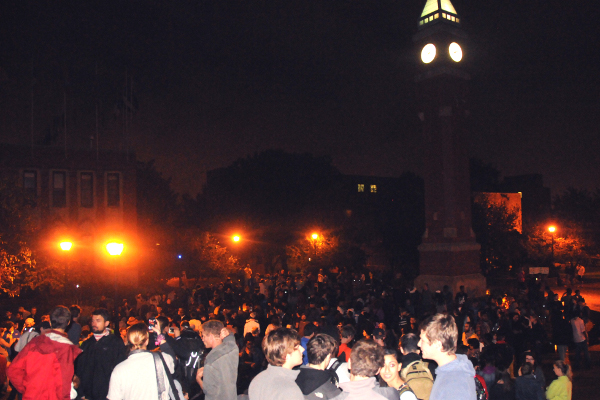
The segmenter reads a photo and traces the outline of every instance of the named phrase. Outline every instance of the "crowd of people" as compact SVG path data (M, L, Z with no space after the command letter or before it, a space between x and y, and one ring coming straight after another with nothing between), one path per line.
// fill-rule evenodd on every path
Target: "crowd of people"
M198 285L137 294L133 303L125 299L115 306L102 297L87 316L79 306L57 306L40 316L36 308L7 311L0 332L0 379L10 384L9 400L19 397L25 399L190 399L223 400L247 397L251 400L298 399L387 399L391 400L486 399L571 399L572 369L591 368L586 327L590 312L578 291L567 290L561 298L533 278L516 299L509 296L472 298L463 287L455 294L448 287L432 292L426 284L419 289L401 279L368 273L354 274L336 269L293 275L283 272L268 275L252 274L247 267L245 276L215 285ZM560 358L554 363L555 380L545 376L540 363L555 344ZM572 367L566 359L566 347L572 347Z

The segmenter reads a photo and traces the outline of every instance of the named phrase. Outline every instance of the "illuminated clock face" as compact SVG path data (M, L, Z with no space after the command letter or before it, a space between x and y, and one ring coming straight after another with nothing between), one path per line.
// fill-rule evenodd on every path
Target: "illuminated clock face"
M436 55L436 48L434 44L430 43L426 45L425 45L423 49L422 48L421 57L422 61L427 64L434 60L434 59Z
M459 44L455 42L454 42L449 45L449 54L453 61L457 62L461 61L462 57L462 50Z

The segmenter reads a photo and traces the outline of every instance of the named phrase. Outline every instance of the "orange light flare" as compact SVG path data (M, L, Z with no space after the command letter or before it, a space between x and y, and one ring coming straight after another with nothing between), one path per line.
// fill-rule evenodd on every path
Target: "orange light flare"
M119 242L110 242L106 244L106 250L110 256L120 256L122 253L124 248L124 244Z
M554 233L556 230L556 226L552 225L548 227L548 230L550 233Z
M239 243L241 241L241 237L239 235L236 235L232 236L232 241L236 243Z
M72 249L73 243L69 241L64 241L59 243L59 246L62 251L69 251Z
M312 233L311 237L313 240L317 240L319 236L318 233Z

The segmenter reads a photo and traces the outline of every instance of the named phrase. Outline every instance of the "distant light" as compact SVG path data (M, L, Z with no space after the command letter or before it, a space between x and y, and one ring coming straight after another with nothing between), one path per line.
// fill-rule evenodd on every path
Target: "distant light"
M72 242L64 241L66 242L61 242L59 245L61 249L61 250L66 251L70 251L72 247L73 243Z
M161 243L156 243L156 246L159 246L160 244Z
M311 258L309 258L308 260L310 263L311 259Z
M79 288L79 285L77 283L76 288Z
M556 227L554 226L549 226L548 229L549 232L554 233L556 231Z
M106 249L108 253L112 256L116 256L121 255L122 251L123 251L124 247L123 243L111 242L106 245Z
M318 239L318 235L319 237L318 233L313 233L312 236L311 236L313 240L314 240Z
M182 255L178 255L178 258L181 259L182 257Z
M236 235L234 235L232 239L235 242L239 242L241 240L240 236Z

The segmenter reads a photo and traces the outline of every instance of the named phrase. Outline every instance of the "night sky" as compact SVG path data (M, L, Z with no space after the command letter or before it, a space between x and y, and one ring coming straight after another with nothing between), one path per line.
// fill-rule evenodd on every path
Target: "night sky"
M420 173L422 146L414 102L415 94L414 77L418 63L418 51L411 42L424 1L381 0L201 1L3 1L0 7L0 142L31 143L31 100L33 92L33 135L35 144L59 132L52 144L63 145L61 116L67 99L67 144L87 148L96 129L96 103L99 111L100 148L123 149L129 142L140 160L156 159L157 168L173 180L174 190L194 194L201 190L206 170L226 166L238 158L270 148L332 156L334 165L347 174L397 176L407 170ZM465 66L471 71L472 117L467 145L470 155L493 164L506 175L540 173L554 194L570 186L593 190L599 186L600 162L599 41L600 14L595 2L574 0L482 1L454 0L454 5L471 40L465 50ZM128 138L123 135L122 101L126 76L133 91L135 110L131 118Z

